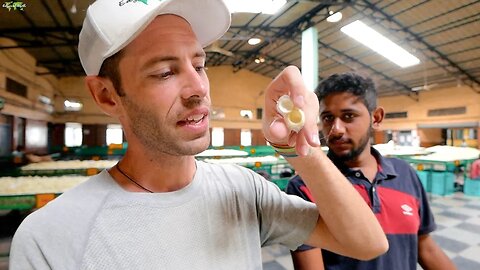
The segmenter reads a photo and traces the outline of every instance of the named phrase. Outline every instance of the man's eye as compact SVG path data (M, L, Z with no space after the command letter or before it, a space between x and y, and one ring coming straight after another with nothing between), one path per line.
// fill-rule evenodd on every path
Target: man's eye
M153 75L153 76L158 78L161 79L167 79L171 76L175 74L171 71L165 71L167 72L163 72L158 74Z
M198 72L204 71L208 70L208 68L204 66L199 66L195 67L195 70Z
M346 121L352 121L355 117L355 115L353 114L345 114L342 118Z
M331 116L323 116L322 119L323 122L328 123L333 121L333 117Z

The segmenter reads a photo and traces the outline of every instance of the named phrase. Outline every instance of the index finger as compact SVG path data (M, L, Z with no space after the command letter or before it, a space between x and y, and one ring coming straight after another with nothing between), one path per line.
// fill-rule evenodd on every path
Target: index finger
M279 97L286 94L290 96L294 103L298 108L303 108L304 104L304 98L305 94L308 90L305 85L301 74L298 68L294 66L288 66L271 82L266 93L266 102L276 103Z
M294 66L289 66L282 71L270 84L267 89L265 95L265 109L266 123L270 123L271 118L278 117L278 113L276 109L276 104L280 97L284 95L289 95L295 106L304 112L305 121L300 136L295 136L299 148L308 144L312 146L319 146L317 119L319 110L317 97L313 92L308 90L305 84L299 69ZM268 127L264 130L269 130Z

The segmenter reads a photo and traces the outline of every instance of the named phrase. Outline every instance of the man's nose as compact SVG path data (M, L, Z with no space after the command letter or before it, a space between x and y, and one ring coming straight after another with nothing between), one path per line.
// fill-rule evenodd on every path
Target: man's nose
M209 88L208 85L208 80L205 75L199 72L193 66L187 69L184 74L182 78L183 82L182 97L185 100L191 99L196 97L202 99L208 95ZM205 71L200 71L203 72Z
M330 131L329 136L332 135L340 135L344 134L345 130L345 127L342 120L338 118L335 118L332 124Z

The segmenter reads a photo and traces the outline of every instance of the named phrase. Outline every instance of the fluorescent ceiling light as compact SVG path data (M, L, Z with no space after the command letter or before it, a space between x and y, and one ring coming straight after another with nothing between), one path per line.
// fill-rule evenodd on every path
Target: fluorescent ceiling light
M70 111L80 111L83 106L84 105L80 102L68 100L65 100L64 102L64 106L65 110Z
M329 11L329 15L326 20L329 22L333 22L332 23L340 21L342 18L342 14L341 12L337 12Z
M51 104L51 99L48 97L44 95L39 95L38 98L39 101L44 104Z
M258 57L254 60L256 64L257 62L257 64L264 63L265 62L265 58L261 56L259 57Z
M259 44L262 40L259 38L251 38L248 40L248 44L249 44L253 46Z
M229 9L231 13L240 13L238 12L254 13L275 14L279 10L280 10L287 1L285 0L224 0Z
M403 68L419 64L420 60L416 57L407 51L384 36L374 30L359 20L357 20L341 28L341 31L388 59L399 66Z

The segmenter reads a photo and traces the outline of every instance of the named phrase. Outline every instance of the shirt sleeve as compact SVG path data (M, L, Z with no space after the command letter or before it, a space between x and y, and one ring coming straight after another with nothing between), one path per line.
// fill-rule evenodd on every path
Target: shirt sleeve
M22 224L17 231L14 236L12 240L9 259L9 269L13 270L46 269L51 269L45 257L39 247L30 231L25 224Z
M287 185L286 189L286 193L289 194L298 196L307 201L312 201L312 198L310 193L308 189L303 181L300 176L297 175L291 179L290 180ZM316 248L305 244L300 245L295 251L304 251L309 250L314 248Z
M256 197L257 211L260 222L260 233L262 246L273 244L282 244L293 250L294 250L308 239L316 225L319 215L316 205L293 195L289 195L282 191L274 184L253 173L254 177Z

